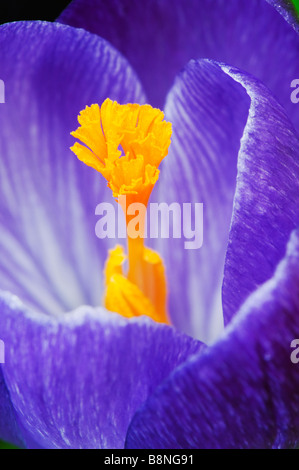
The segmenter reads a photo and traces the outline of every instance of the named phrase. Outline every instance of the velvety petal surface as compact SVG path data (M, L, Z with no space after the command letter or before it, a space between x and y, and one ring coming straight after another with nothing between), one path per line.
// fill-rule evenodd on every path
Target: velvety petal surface
M157 196L158 201L180 204L181 212L175 219L174 226L181 225L181 238L174 238L171 230L170 239L160 240L160 250L165 261L169 290L169 311L175 326L205 341L214 340L223 326L221 306L221 287L223 279L223 268L229 233L237 171L237 161L240 142L248 114L249 99L244 89L223 72L218 65L208 61L191 61L185 69L177 78L167 98L165 110L166 119L171 121L173 126L172 144L162 166ZM203 204L203 219L196 212L196 204ZM184 203L191 204L191 224ZM187 229L195 231L193 235L189 234ZM201 232L203 236L203 242L200 246ZM190 241L192 249L187 249Z
M292 230L299 225L299 148L298 137L283 110L265 86L253 77L236 69L207 60L191 61L177 79L167 98L165 109L166 118L173 123L173 135L169 155L164 161L159 184L159 201L179 202L182 209L183 239L162 240L160 250L166 263L169 286L169 298L170 312L175 325L187 333L209 342L215 339L221 328L221 292L226 258L223 297L225 320L229 320L249 294L259 285L271 277L277 264L283 257L286 244ZM203 230L203 245L197 249L186 249L187 238L183 231L189 227L188 215L183 211L183 203L192 203L193 231L195 220L195 203L203 203L203 227L198 217L197 233Z
M0 288L15 293L29 305L43 312L57 313L70 310L84 303L100 305L102 295L102 271L107 252L108 241L96 239L95 228L97 220L94 209L102 201L113 202L105 181L99 174L79 161L69 149L75 140L69 133L78 127L77 115L87 104L101 103L108 97L123 103L144 100L140 85L126 61L104 40L85 31L63 25L40 22L20 22L0 26L0 50L1 78L5 84L5 104L0 104Z
M1 366L7 387L18 418L24 429L24 439L27 444L33 441L43 448L122 448L129 423L136 410L169 374L177 366L186 360L190 354L198 353L201 348L200 343L177 332L174 328L154 322L146 317L129 320L101 309L96 310L89 307L84 307L58 318L29 312L18 299L10 294L2 293L0 299L0 331L6 345L6 363Z
M107 39L126 56L138 74L145 88L151 104L161 107L176 75L191 59L207 58L233 65L254 75L267 85L286 108L299 129L299 118L296 106L290 101L291 81L299 76L299 37L291 26L284 20L283 15L295 26L293 18L285 8L282 1L267 2L263 0L188 0L145 0L141 2L137 0L126 1L112 0L74 0L60 16L59 21L78 27L82 27Z
M127 448L273 448L296 447L299 441L299 384L298 363L291 362L291 354L298 356L291 345L292 340L299 337L299 231L292 235L286 258L279 265L273 278L254 293L243 306L220 340L213 346L206 349L200 357L194 357L171 375L134 417L128 433Z
M225 320L228 321L236 312L246 298L258 286L271 277L278 262L283 258L286 244L292 230L299 226L299 139L283 110L265 87L255 79L232 68L223 67L224 71L245 88L251 99L248 120L242 137L240 151L238 157L238 173L224 274L223 293L223 304Z
M14 443L19 446L24 446L23 442L21 438L21 431L17 423L16 414L10 399L9 393L6 386L1 368L2 367L0 364L0 438L4 440L9 442Z

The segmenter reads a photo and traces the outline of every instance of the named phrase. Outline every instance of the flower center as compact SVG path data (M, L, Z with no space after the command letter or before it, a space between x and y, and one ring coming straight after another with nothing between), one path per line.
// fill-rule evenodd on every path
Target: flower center
M143 232L148 201L153 188L159 177L158 166L167 154L171 135L171 123L165 121L163 112L148 105L129 104L121 105L107 98L102 105L94 104L84 109L78 117L80 127L71 134L83 143L76 142L71 149L81 161L95 169L103 175L112 191L113 195L125 211L127 229L128 253L126 257L123 247L117 246L109 252L105 268L105 307L109 310L117 312L127 317L139 316L145 314L157 321L168 323L166 305L166 281L164 265L160 254L144 246ZM125 196L127 208L134 202L146 209L139 212L139 228L137 236L131 226L132 218L121 204ZM124 261L128 260L128 272L124 273Z

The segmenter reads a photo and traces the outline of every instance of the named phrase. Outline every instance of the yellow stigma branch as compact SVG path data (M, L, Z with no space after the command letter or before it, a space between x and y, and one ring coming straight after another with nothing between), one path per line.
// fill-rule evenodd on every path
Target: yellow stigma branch
M107 98L101 106L94 104L84 109L78 117L80 127L71 134L82 143L76 142L71 149L81 161L99 171L106 179L114 197L118 200L119 196L126 196L127 205L136 202L147 205L152 190L159 177L158 167L163 159L167 154L171 135L171 124L165 121L163 112L148 105L129 104L121 105ZM117 312L129 317L147 314L157 321L167 322L166 307L166 285L165 272L162 259L157 253L144 246L144 241L143 237L132 238L128 232L128 255L129 269L126 276L123 271L123 264L126 258L122 247L117 247L109 253L105 271L106 279L105 305L107 309ZM127 226L130 218L125 213Z

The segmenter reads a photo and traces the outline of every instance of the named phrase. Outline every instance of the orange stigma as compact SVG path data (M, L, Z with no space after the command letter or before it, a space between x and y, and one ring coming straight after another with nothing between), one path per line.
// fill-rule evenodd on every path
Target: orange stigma
M105 293L104 304L107 309L129 317L147 315L156 321L168 323L167 310L167 290L164 264L158 253L144 246L143 228L145 223L146 209L153 188L159 177L158 167L168 152L172 130L171 123L165 121L163 112L148 105L131 104L121 105L107 98L101 106L94 104L84 109L78 117L80 127L71 134L83 143L76 142L71 149L81 161L95 169L104 176L116 200L121 204L121 196L126 196L126 204L141 203L145 209L140 220L138 235L133 233L130 224L132 218L125 213L127 229L128 251L127 257L122 247L118 246L109 252L105 268ZM124 274L123 263L128 260L128 272Z

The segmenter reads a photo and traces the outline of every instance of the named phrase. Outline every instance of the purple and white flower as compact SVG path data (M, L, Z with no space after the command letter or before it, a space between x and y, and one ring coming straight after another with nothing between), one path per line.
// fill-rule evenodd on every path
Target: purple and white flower
M121 448L125 445L130 448L232 448L295 447L299 441L299 372L290 359L290 342L299 335L299 109L290 99L292 79L299 78L299 27L291 11L281 1L248 0L191 0L135 1L74 0L56 23L22 22L0 26L0 78L5 84L5 103L0 105L0 339L5 343L5 363L0 365L0 437L20 446L50 448ZM169 310L173 326L158 324L145 317L129 320L105 310L101 306L102 272L111 240L98 240L94 232L96 204L111 198L103 180L74 158L69 148L73 141L70 133L76 126L76 116L86 105L103 102L107 96L121 103L134 102L164 107L166 119L173 123L173 135L169 155L163 164L158 191L152 195L163 202L204 202L204 246L196 252L183 249L183 240L168 240L158 246L166 264L169 292ZM222 311L226 328L221 332Z

